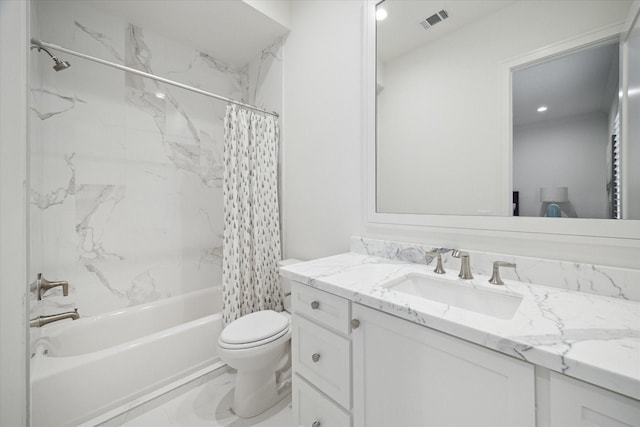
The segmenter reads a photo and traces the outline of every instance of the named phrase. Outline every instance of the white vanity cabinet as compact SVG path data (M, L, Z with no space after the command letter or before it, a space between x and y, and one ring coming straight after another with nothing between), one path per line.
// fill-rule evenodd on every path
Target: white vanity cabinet
M587 383L551 371L549 384L550 398L550 407L549 426L554 427L640 427L640 402Z
M351 369L351 301L304 285L292 283L292 333L293 405L294 419L298 425L308 427L350 427L352 399L351 380L352 376Z
M502 426L535 427L535 379L534 366L471 343L354 303L352 317L359 320L359 327L353 331L353 369L354 399L353 418L355 427L377 427L400 426L407 427L438 426Z
M305 285L294 283L292 287L292 313L293 413L298 425L308 427L385 427L463 426L520 427L640 426L640 401L635 400L460 339Z

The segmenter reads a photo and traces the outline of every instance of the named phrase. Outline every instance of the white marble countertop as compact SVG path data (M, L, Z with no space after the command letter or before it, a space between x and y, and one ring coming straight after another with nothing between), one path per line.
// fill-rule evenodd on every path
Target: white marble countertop
M488 284L488 276L477 275L471 280L458 280L457 271L449 271L444 275L435 275L431 266L354 253L347 253L279 268L282 276L408 320L449 334L526 361L585 381L622 394L640 400L640 303L626 300L514 281L506 280L503 289L521 294L524 298L512 319L503 320L384 288L379 285L408 273L419 273L461 282L471 286L495 289L495 285Z

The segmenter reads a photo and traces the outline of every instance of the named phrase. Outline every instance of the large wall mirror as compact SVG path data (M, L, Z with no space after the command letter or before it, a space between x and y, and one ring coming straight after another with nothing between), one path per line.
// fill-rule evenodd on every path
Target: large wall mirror
M620 46L633 4L633 0L555 0L445 1L385 0L377 5L376 42L376 115L375 212L386 214L489 216L556 216L601 219L640 219L640 138L633 122L623 123L622 96L628 117L637 108L639 68L631 39L628 57L622 58ZM627 71L621 72L621 61Z

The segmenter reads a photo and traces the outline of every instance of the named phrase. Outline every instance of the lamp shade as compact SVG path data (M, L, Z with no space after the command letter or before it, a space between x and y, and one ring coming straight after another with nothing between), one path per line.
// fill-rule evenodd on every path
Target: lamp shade
M544 187L540 189L540 202L552 202L561 203L568 202L568 187Z

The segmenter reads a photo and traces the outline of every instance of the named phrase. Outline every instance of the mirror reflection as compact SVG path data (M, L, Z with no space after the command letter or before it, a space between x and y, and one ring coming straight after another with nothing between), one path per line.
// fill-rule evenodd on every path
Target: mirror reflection
M626 204L624 182L632 177L620 168L619 110L619 33L601 40L595 33L605 28L622 28L630 10L631 0L608 1L419 1L386 0L377 7L386 10L387 18L377 21L377 87L376 204L379 213L512 216L555 216L589 218L639 218L623 211ZM563 54L555 52L548 57L514 68L512 75L503 72L506 64L540 50L591 33L595 36L582 48ZM509 77L513 80L511 109L506 107L505 82ZM504 134L511 128L513 136Z

